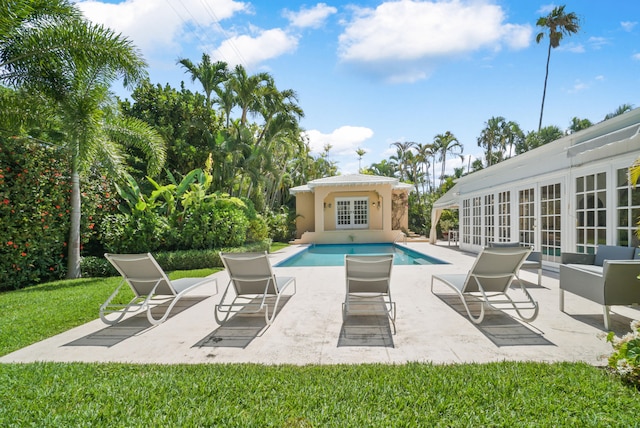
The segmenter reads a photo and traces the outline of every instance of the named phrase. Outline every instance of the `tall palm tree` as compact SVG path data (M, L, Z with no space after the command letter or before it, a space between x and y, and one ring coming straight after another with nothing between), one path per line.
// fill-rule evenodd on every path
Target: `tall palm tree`
M356 155L357 153L359 163L359 167L358 172L361 172L362 170L361 163L362 157L368 152L360 147L359 146L356 150Z
M517 122L511 121L507 121L505 127L505 151L508 145L507 157L512 157L514 147L521 143L525 137L524 133Z
M180 64L190 73L192 82L199 81L203 87L207 103L207 107L211 107L212 103L211 98L212 93L220 91L220 85L229 78L228 63L221 61L217 61L212 63L209 54L203 53L201 62L197 64L186 58L182 58L178 60L178 64Z
M538 131L542 128L542 122L549 70L550 56L552 48L557 48L565 35L569 36L578 32L580 28L579 19L574 12L565 13L565 4L554 8L547 16L541 17L537 20L536 25L546 30L537 34L536 41L539 44L545 35L545 31L548 31L548 36L549 40L544 85Z
M249 76L242 65L236 65L230 76L230 87L235 94L235 100L237 104L241 109L241 114L240 123L246 126L248 113L259 111L261 99L270 92L276 90L274 85L273 78L269 73L263 72Z
M416 147L417 155L418 159L422 165L423 168L422 173L424 178L422 182L423 184L423 194L427 192L424 186L425 183L430 183L429 174L429 168L432 164L431 159L434 159L436 154L436 148L435 144L426 143L428 144L419 143ZM435 162L432 163L435 164Z
M446 160L448 154L453 154L457 155L462 159L463 147L462 145L450 131L447 131L443 134L439 134L434 137L434 144L438 146L439 159L442 163L442 166L440 179L442 184L445 175L446 167Z
M500 156L505 146L506 138L505 130L507 129L507 123L504 117L499 116L490 118L486 123L486 127L481 131L481 135L477 138L478 147L485 147L485 154L487 162L487 166L492 166L495 157L494 150L499 150ZM498 155L498 160L501 158Z
M164 144L158 134L148 126L136 120L121 118L117 111L115 102L109 91L109 84L121 77L127 86L145 76L145 63L129 40L102 26L90 24L80 19L77 11L71 11L69 19L47 19L43 22L38 20L39 12L29 8L31 2L16 2L23 7L21 13L11 14L9 18L19 21L13 28L18 29L8 33L9 40L3 40L0 54L10 74L2 76L12 84L43 96L43 103L50 103L56 113L54 117L39 118L44 126L54 124L64 136L64 145L70 157L71 173L71 220L68 248L68 278L80 277L80 230L81 210L80 175L88 171L89 167L99 161L102 166L110 167L112 171L122 170L123 145L133 146L140 150L150 159L149 168L150 173L159 170L165 158ZM57 41L48 39L40 40L33 35L57 33L65 34L66 38ZM58 32L55 26L71 24ZM70 4L64 1L50 2L64 6ZM87 50L78 53L78 46L85 46ZM2 21L2 31L9 27ZM40 63L48 58L52 61L45 64ZM24 19L25 14L33 19Z
M399 178L400 182L405 180L407 163L407 156L410 151L416 146L416 143L408 141L409 142L395 142L391 145L396 147L396 155L391 157L398 165Z

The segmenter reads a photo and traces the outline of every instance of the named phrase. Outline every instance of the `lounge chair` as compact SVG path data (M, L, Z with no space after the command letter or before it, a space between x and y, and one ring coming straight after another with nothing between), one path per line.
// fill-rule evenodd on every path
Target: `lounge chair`
M292 283L296 294L296 277L277 277L273 272L271 264L266 253L220 253L220 257L229 275L230 279L220 302L215 308L215 318L220 325L224 324L232 313L256 313L264 311L266 324L270 325L274 320L283 291ZM276 297L271 318L269 314L269 307L267 301L268 297ZM235 295L231 303L225 303L228 294L232 289ZM224 317L219 316L224 313Z
M542 256L541 252L537 251L532 251L523 263L520 269L527 270L533 270L537 271L538 281L538 286L541 286L542 270ZM521 247L520 242L490 242L488 247L494 247L498 248L505 247Z
M461 298L468 315L472 322L479 324L483 321L485 313L485 306L500 309L514 309L522 320L528 322L534 321L538 313L538 304L531 296L517 274L522 264L532 249L522 247L508 248L484 248L478 255L470 271L466 274L451 274L433 275L431 282L431 292L433 293L434 280L439 280L454 290ZM517 280L527 300L514 301L507 293L514 280ZM473 317L466 300L466 296L475 296L481 299L481 307L479 316ZM522 316L521 310L533 310L533 315L529 317Z
M146 309L148 321L155 326L165 321L175 305L185 294L198 287L212 282L216 284L216 294L218 290L217 280L211 277L197 278L184 278L171 281L150 253L140 254L112 254L106 253L105 256L121 275L122 280L119 286L100 308L100 317L106 324L115 325L128 313ZM112 300L117 296L121 288L126 282L136 296L126 305L111 304ZM152 309L163 303L170 302L162 317L156 319L152 314ZM107 318L110 314L115 314L115 318Z
M369 314L380 311L372 310L372 306L379 306L381 302L383 310L392 322L395 334L396 303L392 301L390 291L390 280L393 263L393 254L387 255L345 255L346 291L345 300L343 304L343 319L349 314Z

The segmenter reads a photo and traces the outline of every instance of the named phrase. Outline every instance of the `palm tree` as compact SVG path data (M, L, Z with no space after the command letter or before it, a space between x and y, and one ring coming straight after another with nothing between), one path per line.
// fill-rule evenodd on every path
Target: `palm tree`
M604 120L607 120L627 112L633 110L633 106L629 104L621 104L615 111L610 113L605 116Z
M478 147L485 147L485 155L487 162L487 166L492 166L494 159L498 161L502 158L502 151L506 147L507 135L505 131L509 128L504 117L499 116L490 118L486 123L486 127L481 131L481 135L477 138ZM495 156L494 150L498 150L498 156Z
M407 161L407 155L416 144L415 142L395 142L391 145L396 147L396 155L390 158L395 161L398 166L398 171L400 176L399 178L400 182L405 180Z
M573 117L567 133L570 134L574 133L592 126L591 120L587 119L580 119L577 117Z
M242 65L236 65L233 71L230 75L230 87L235 95L235 100L237 104L241 109L241 113L240 124L246 125L248 113L259 111L261 99L270 92L276 91L272 76L268 73L264 72L249 76Z
M361 172L362 169L361 164L362 157L367 153L367 151L359 147L356 150L356 154L358 155L359 165L359 170L357 171Z
M422 182L423 182L423 194L427 192L424 186L425 183L430 183L429 174L429 168L432 163L430 159L435 158L436 152L436 148L435 144L428 144L419 143L416 147L418 160L422 165L423 169L422 173L424 178Z
M40 5L46 2L19 2L25 15L34 14L31 19L26 19L19 13L10 16L9 20L15 19L14 31L8 31L8 40L3 39L0 54L8 72L3 77L12 84L43 95L43 103L50 103L56 113L54 117L40 117L43 127L54 124L63 135L63 144L70 156L71 174L71 222L68 247L68 278L80 277L80 230L81 210L80 175L87 172L90 166L97 162L115 172L123 170L122 162L124 145L135 147L146 155L150 160L148 167L150 174L159 171L165 156L164 145L158 134L147 125L134 119L122 118L115 107L116 103L109 91L109 84L121 77L127 86L145 75L145 62L127 39L102 26L94 25L80 19L77 11L72 10L66 18L38 20L39 14L30 8L30 3ZM64 40L34 39L34 35L49 34L65 34ZM69 6L67 1L50 2L60 6ZM57 32L56 25L71 25ZM3 32L9 27L3 19L1 27ZM78 52L79 46L87 47L85 52ZM43 65L41 61L48 59L52 61Z
M517 122L511 121L506 122L504 130L505 134L504 149L507 150L507 157L511 157L513 153L514 146L516 146L522 142L525 138L524 133Z
M208 54L203 53L201 62L197 64L193 64L191 60L184 58L178 59L178 64L181 64L191 75L191 82L198 80L201 84L205 93L207 107L212 107L211 94L214 92L218 93L220 90L219 86L229 78L228 63L221 61L217 61L212 63Z
M442 166L440 178L441 185L444 179L446 168L446 164L447 154L456 154L462 158L463 148L462 144L456 138L450 131L447 131L443 134L439 134L434 137L434 143L437 148L439 156L439 160L442 162Z
M559 46L562 39L565 35L569 35L577 33L580 28L578 16L574 12L564 13L565 4L554 8L547 16L540 17L536 23L536 25L543 28L548 31L549 42L543 93L540 114L538 131L540 131L542 122L549 70L549 66L551 49ZM536 42L539 43L545 37L545 32L543 31L536 35Z

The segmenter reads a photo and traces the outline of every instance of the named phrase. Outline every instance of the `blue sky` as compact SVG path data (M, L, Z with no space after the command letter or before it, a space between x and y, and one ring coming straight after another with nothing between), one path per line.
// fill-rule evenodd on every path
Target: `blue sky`
M518 123L525 132L537 129L544 78L548 39L537 45L535 21L557 5L566 4L566 12L575 12L580 18L581 32L564 39L560 47L552 51L543 125L555 125L565 130L574 116L597 122L624 103L640 108L640 2L636 0L585 0L556 4L526 0L377 1L369 0L309 2L268 0L250 1L222 0L128 0L76 1L88 19L108 26L130 38L148 62L151 82L179 88L182 80L190 90L202 91L176 63L179 57L199 62L204 51L214 59L244 65L250 73L271 72L279 89L295 89L306 116L301 122L316 153L320 153L326 144L331 144L330 158L337 162L341 173L355 173L358 169L357 148L366 150L363 166L386 159L395 152L391 143L407 141L430 143L437 134L451 131L464 147L465 160L447 161L447 171L482 156L476 141L488 119L497 115ZM118 95L128 95L119 88Z

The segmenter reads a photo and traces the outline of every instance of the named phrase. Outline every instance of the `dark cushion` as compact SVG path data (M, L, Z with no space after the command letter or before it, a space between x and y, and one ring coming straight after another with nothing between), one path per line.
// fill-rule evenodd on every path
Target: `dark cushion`
M633 258L634 254L635 248L631 247L615 246L602 245L598 245L595 258L594 265L599 266L603 266L604 260L629 260Z
M640 259L640 248L636 248L635 251L634 255L634 259Z

